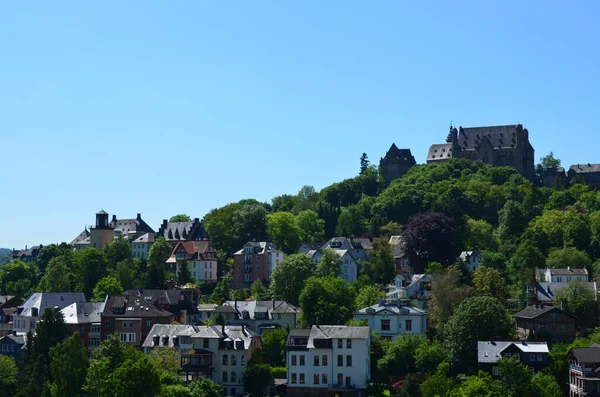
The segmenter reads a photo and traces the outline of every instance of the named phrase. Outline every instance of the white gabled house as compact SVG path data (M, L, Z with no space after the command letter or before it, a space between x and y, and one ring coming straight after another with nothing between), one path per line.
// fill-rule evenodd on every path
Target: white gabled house
M369 327L379 335L385 338L394 339L400 335L413 334L422 334L428 332L429 312L404 304L399 298L395 300L382 300L377 304L358 310L354 315L354 320L359 321L366 320Z

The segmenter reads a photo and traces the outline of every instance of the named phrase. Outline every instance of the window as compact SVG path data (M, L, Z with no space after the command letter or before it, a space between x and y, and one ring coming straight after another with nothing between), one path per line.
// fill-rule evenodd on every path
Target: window
M234 354L232 354L231 357L231 365L237 365L237 356Z
M349 386L351 385L351 377L347 376L346 379L346 385Z
M537 354L537 361L543 361L543 355L541 354Z
M341 385L342 383L343 385L343 374L339 373L337 375L337 383Z
M295 366L297 365L297 357L296 355L292 355L292 364L290 365Z
M99 338L90 338L88 343L89 345L89 347L98 347L100 343L100 342Z
M222 375L223 382L228 382L228 378L226 370L224 373L223 371L223 377Z
M35 329L36 327L36 322L35 320L31 320L30 323L30 327L31 329Z
M236 372L231 372L231 382L234 383L237 381L237 377Z
M347 339L347 343L346 347L349 349L353 348L352 347L352 341L351 339Z
M245 365L245 355L241 355L241 364L242 366Z
M316 355L315 354L314 359L313 365L315 366L319 366L319 357L320 356Z
M337 342L338 348L341 349L343 348L343 341L342 339L338 339Z
M492 368L492 375L494 376L498 376L498 368L499 367L495 366L493 367Z
M226 355L223 355L222 362L223 365L228 365L228 355L224 354Z
M504 358L510 358L511 356L511 354L510 353L506 353L504 356Z
M90 333L99 333L100 331L100 325L96 325L98 324L94 325L91 325L90 328Z
M305 375L304 373L300 373L299 378L299 383L301 384L305 384Z
M520 360L520 355L519 353L515 353L513 356L516 360Z
M136 341L136 334L134 333L120 333L120 338L121 342L126 342L135 343Z
M148 328L152 327L152 321L146 321L146 327L150 327Z
M531 361L535 361L536 359L536 355L534 354L530 354L529 356L529 360Z
M13 345L15 344L11 345L11 352L15 352L15 345Z
M319 383L319 374L314 374L313 384L314 383L316 385L320 384Z
M381 330L384 331L390 331L390 320L388 319L382 319L381 322Z
M203 348L209 348L209 339L205 338L203 340Z
M304 366L305 364L305 357L304 355L300 355L299 358L300 366Z
M327 355L323 355L322 358L322 364L323 366L327 366L328 364L328 357Z
M327 384L328 380L327 374L322 374L321 380L322 382L322 384Z
M340 367L344 366L343 365L343 355L338 355L337 358L337 365Z
M295 373L292 373L291 378L291 382L292 384L296 384L297 382L297 377Z
M412 320L405 320L405 330L408 331L412 331Z
M529 371L531 375L534 375L535 371L534 367L530 367L532 366L528 367Z
M352 357L351 355L347 355L346 358L346 365L347 367L351 367L352 365Z

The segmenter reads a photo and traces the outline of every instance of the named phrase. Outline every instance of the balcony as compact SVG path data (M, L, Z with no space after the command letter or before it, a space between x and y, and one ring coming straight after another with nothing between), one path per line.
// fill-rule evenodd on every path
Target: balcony
M244 259L244 264L252 264L252 256L245 256Z
M204 350L194 350L194 353L185 353L181 355L181 371L199 371L208 370L212 369L212 353L208 351Z

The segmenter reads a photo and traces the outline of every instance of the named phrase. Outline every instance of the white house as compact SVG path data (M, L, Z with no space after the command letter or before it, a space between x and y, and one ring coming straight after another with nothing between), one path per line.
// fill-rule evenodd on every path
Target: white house
M86 299L83 293L33 293L22 305L18 307L16 312L13 317L13 331L20 333L26 333L29 331L35 332L36 326L39 319L47 308L57 308L61 310L73 303L85 303Z
M181 325L167 325L155 324L142 345L145 353L159 346L168 346L177 348L181 355L181 365L180 374L186 382L207 377L224 386L228 396L244 395L243 377L248 361L256 350L262 349L262 342L258 335L244 326L203 326Z
M227 301L215 309L216 312L221 312L226 323L230 325L244 325L261 335L266 329L283 328L295 328L300 314L300 309L297 307L284 301Z
M149 251L155 240L155 233L150 232L145 234L132 241L131 247L132 251L132 258L139 258L147 260Z
M331 250L340 256L341 262L340 272L339 276L349 282L355 281L358 276L358 265L357 260L351 252L350 250L336 249L331 248ZM316 264L322 256L322 250L315 251L310 251L307 253Z
M174 248L171 257L167 260L167 264L170 270L178 274L184 264L187 264L191 274L196 283L204 281L217 281L217 265L216 252L209 240L204 240L200 241L190 241L178 242Z
M471 251L462 251L460 255L460 259L466 264L468 269L472 272L480 265L483 253L483 252L476 248Z
M311 396L329 396L333 394L339 394L352 393L353 396L362 397L367 396L365 391L370 378L370 338L369 327L363 327L315 325L310 329L294 329L289 332L286 351L287 373L287 393L288 397Z
M586 282L589 282L588 272L586 268L578 269L569 267L565 268L548 268L544 270L543 277L545 282L565 282L579 280Z
M338 237L334 237L321 246L321 250L328 248L335 250L346 250L351 252L353 257L360 260L364 260L367 259L368 252L373 250L373 246L371 242L368 238Z
M362 320L366 320L369 327L379 335L385 338L395 339L398 335L413 334L422 334L428 331L428 312L402 303L400 299L390 301L388 300L382 300L377 304L358 310L354 315L354 319L358 321Z

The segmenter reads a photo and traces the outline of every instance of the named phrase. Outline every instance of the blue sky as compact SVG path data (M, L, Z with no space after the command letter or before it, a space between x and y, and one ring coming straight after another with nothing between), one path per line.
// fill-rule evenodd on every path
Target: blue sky
M566 164L598 162L600 35L599 2L525 1L254 1L250 2L148 1L101 1L3 2L0 7L0 177L4 180L0 203L0 247L14 247L72 240L101 208L120 217L134 217L138 212L157 230L161 220L179 212L202 218L209 209L250 196L264 201L283 193L295 193L306 183L318 189L357 173L361 152L377 162L393 142L412 151L418 162L424 162L429 144L444 142L450 122L463 127L520 123L529 129L537 159L551 151Z

